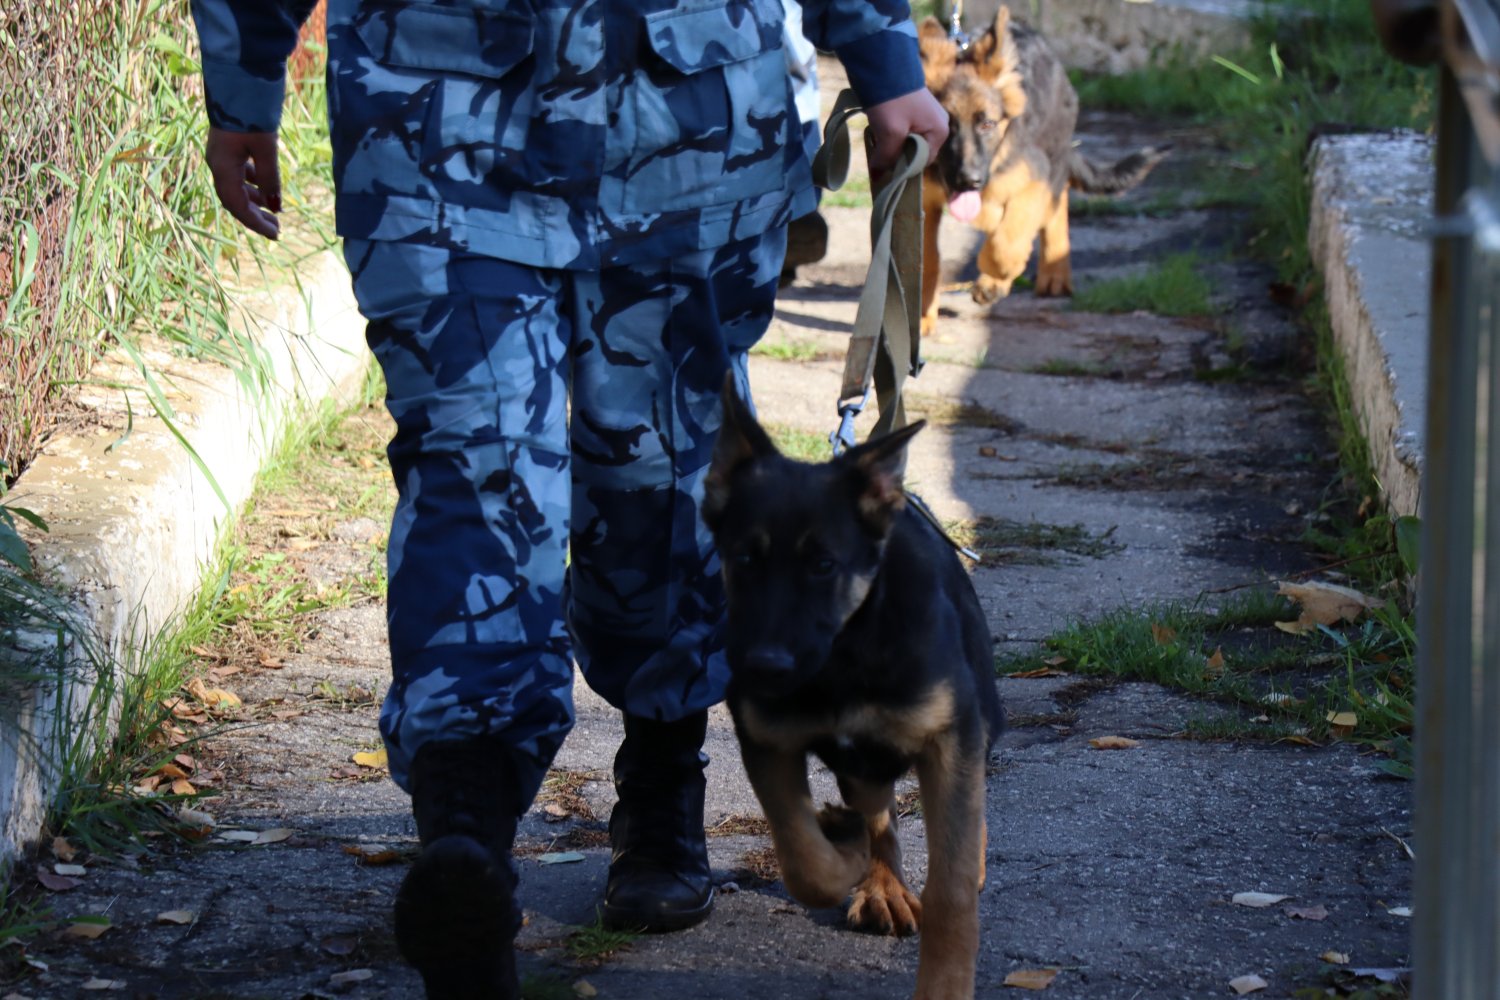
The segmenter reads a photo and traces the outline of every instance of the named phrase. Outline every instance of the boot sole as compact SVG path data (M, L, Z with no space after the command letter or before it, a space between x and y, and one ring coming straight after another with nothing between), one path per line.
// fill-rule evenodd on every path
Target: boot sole
M395 902L395 933L400 953L423 977L428 1000L514 1000L520 996L516 981L513 940L517 927L511 876L480 842L467 837L451 836L438 839L424 849L403 882Z

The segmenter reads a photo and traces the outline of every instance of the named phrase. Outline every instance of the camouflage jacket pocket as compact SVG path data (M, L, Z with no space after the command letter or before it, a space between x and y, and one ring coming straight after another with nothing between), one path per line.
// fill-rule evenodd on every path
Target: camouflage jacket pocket
M620 127L614 132L623 139L623 162L610 172L621 179L620 210L626 213L670 212L744 200L785 187L784 151L790 137L790 83L781 44L781 8L776 0L720 0L716 3L676 7L647 16L644 33L651 53L643 59L621 108Z
M507 7L442 6L426 3L362 2L352 26L372 63L335 85L339 116L359 124L367 138L356 144L354 177L378 177L389 190L487 207L501 196L501 186L525 187L535 182L524 152L535 111L533 46L536 27L519 3ZM375 147L382 136L401 139L383 158ZM424 180L407 176L414 167Z

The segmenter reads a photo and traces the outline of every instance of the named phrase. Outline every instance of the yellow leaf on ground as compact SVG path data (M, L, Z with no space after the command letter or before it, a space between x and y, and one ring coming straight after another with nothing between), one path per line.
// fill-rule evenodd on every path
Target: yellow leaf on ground
M592 998L598 996L598 989L591 984L586 980L581 979L574 984L573 990L576 995L583 998Z
M158 914L156 918L157 923L179 925L191 924L194 920L196 915L193 911L181 910L170 910Z
M353 755L352 759L355 764L366 768L388 768L388 762L387 751L382 748L375 751L357 752Z
M171 790L173 794L181 796L193 796L197 794L196 788L187 779L179 779L173 781L171 785Z
M1177 636L1176 630L1169 627L1160 625L1152 622L1151 627L1153 638L1157 645L1165 645L1169 644L1175 640Z
M402 859L403 855L401 851L376 845L345 845L342 851L356 857L361 865L380 866L394 863Z
M1321 960L1330 964L1339 965L1348 965L1351 959L1348 954L1330 950L1318 955Z
M1210 656L1206 662L1206 668L1211 672L1216 674L1222 673L1226 665L1226 661L1221 647L1216 647L1214 653Z
M1013 971L1007 975L1003 983L1004 986L1032 990L1042 990L1049 987L1057 975L1059 970L1055 969L1023 969Z
M112 925L107 920L100 919L96 920L81 920L70 925L63 933L68 936L92 940L98 938L110 929Z
M1136 748L1141 745L1139 741L1121 736L1105 736L1091 739L1089 742L1091 747L1101 750L1115 750Z
M1309 626L1322 625L1334 625L1342 621L1354 621L1367 610L1383 607L1384 602L1353 589L1332 584L1316 582L1299 584L1279 581L1278 594L1289 598L1301 606L1298 623Z
M1260 977L1252 974L1238 977L1230 981L1229 986L1239 995L1243 995L1268 988L1268 983Z
M227 690L207 687L201 678L194 678L184 687L188 694L209 708L219 709L239 707L242 703L237 695Z
M1326 716L1326 720L1335 728L1343 728L1352 729L1357 725L1358 721L1357 713L1345 711L1341 712L1329 711Z
M1045 667L1006 675L1011 679L1030 679L1060 676L1065 676L1066 672L1049 667Z
M1278 621L1273 623L1276 628L1288 633L1296 635L1304 634L1316 630L1316 625L1312 623L1305 623L1298 621L1288 622Z
M74 847L62 836L58 836L53 839L51 847L54 855L60 862L71 862L78 853L78 849Z
M166 763L157 768L157 774L168 779L187 779L189 776L188 772L174 763Z

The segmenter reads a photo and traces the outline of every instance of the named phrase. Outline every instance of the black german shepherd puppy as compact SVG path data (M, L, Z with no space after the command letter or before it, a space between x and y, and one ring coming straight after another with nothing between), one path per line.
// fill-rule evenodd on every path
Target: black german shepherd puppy
M984 877L986 758L1003 725L988 626L970 580L946 539L907 504L902 484L906 446L921 422L861 446L825 464L800 463L782 456L730 384L725 384L724 419L705 486L704 517L719 547L728 597L729 705L744 765L767 818L784 882L794 898L813 908L839 906L853 891L847 917L854 927L905 935L922 929L916 996L920 1000L962 1000L973 996L978 940L978 893ZM903 883L893 783L915 765L930 851L928 880L919 900ZM815 809L807 777L807 754L819 756L835 774L845 805Z

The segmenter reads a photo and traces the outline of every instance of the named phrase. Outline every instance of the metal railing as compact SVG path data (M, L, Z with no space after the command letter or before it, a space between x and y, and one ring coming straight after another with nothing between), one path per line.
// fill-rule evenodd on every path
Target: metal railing
M1413 933L1413 996L1420 1000L1500 1000L1500 544L1500 472L1500 439L1490 433L1500 425L1500 169L1500 9L1495 0L1443 0L1439 3L1376 0L1377 21L1391 51L1406 58L1442 57L1439 93L1427 433L1422 498L1422 531L1418 631L1415 915Z

